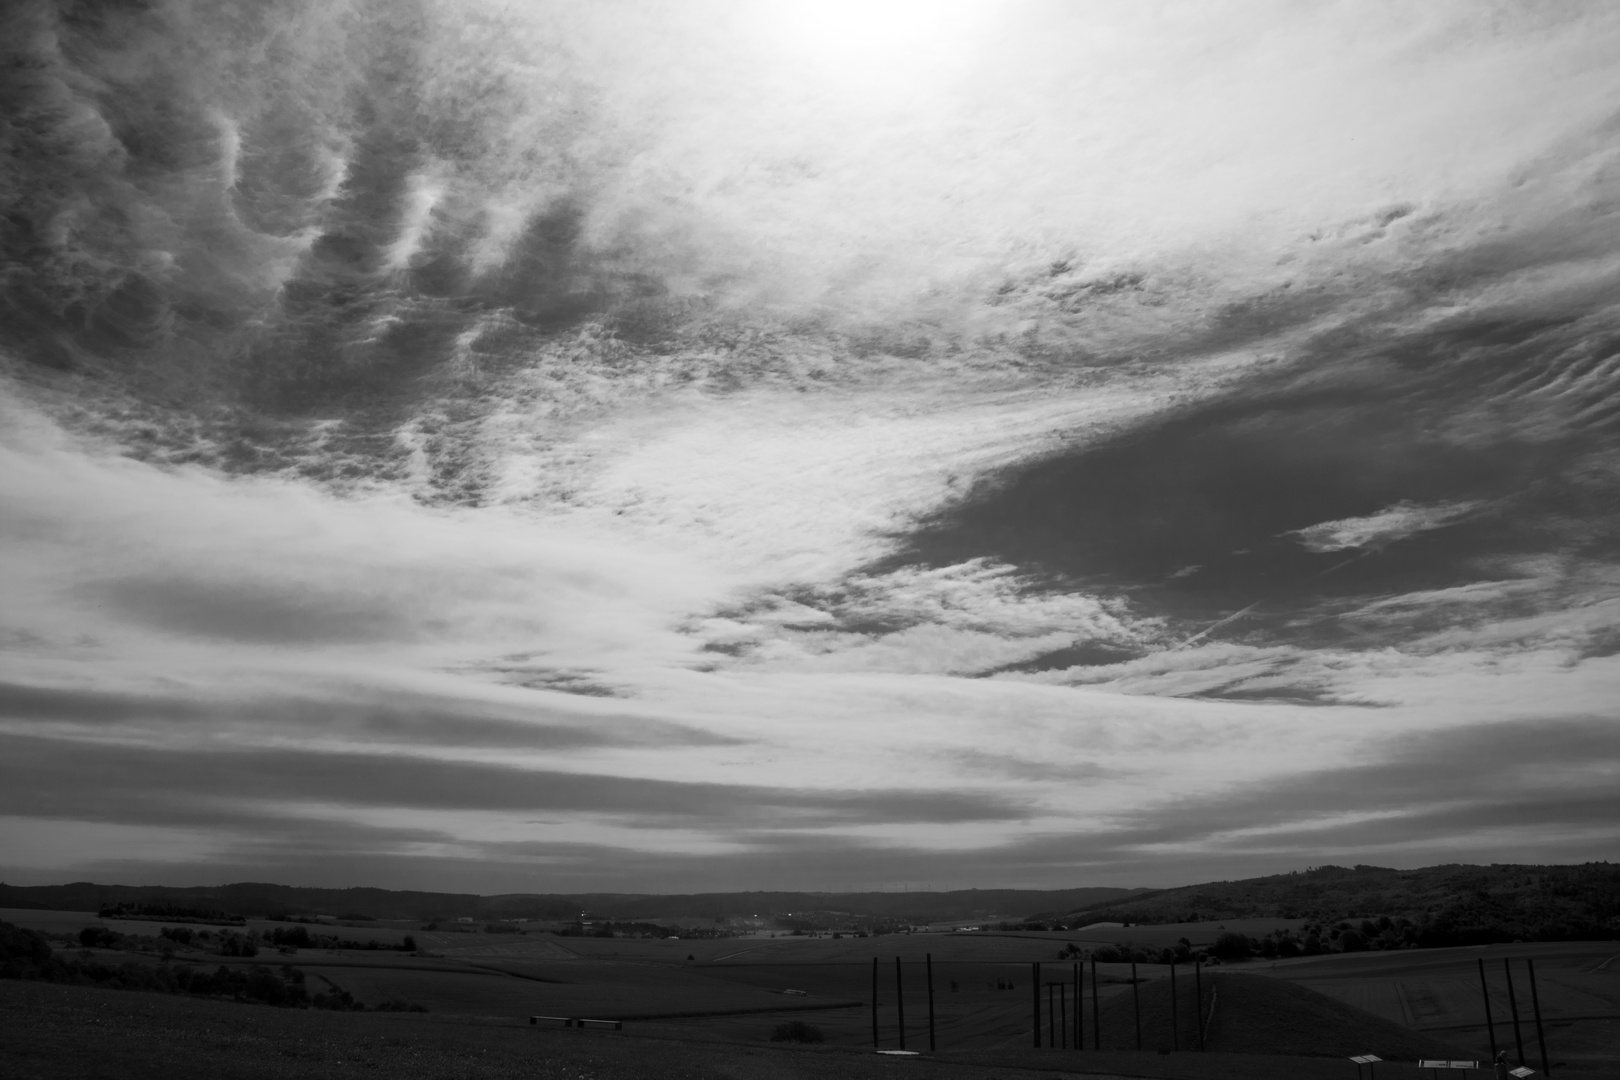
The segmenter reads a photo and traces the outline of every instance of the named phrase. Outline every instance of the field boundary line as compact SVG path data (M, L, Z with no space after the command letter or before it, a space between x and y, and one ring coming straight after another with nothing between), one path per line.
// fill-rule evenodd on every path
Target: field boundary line
M784 1012L804 1012L867 1007L868 1003L861 1001L842 1001L844 1002L754 1007L738 1009L693 1011L674 1013L641 1014L637 1015L627 1014L614 1015L610 1018L624 1021L637 1021L642 1022L765 1014Z
M487 965L464 962L466 968L473 969L464 973L484 973L505 975L521 979L555 985L574 985L566 980L554 979Z
M1565 1016L1547 1016L1546 1020L1548 1024L1590 1020L1620 1020L1620 1013L1610 1013L1608 1014L1597 1014ZM1464 1030L1472 1028L1482 1028L1486 1025L1482 1022L1470 1024L1439 1025L1426 1027L1415 1027L1410 1030L1418 1031L1435 1031ZM1498 1021L1498 1026L1503 1022Z
M1408 1001L1406 988L1403 982L1399 980L1392 980L1396 991L1396 996L1402 1012L1405 1026L1410 1029L1416 1030L1418 1025L1415 1016L1415 1012Z

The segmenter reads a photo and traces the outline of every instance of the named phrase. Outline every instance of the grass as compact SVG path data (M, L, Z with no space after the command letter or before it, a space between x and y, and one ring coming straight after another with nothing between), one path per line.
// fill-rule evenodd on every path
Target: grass
M871 1048L871 958L879 956L880 1035L884 1046L898 1045L893 956L903 956L907 1048L927 1047L927 1000L922 955L932 953L938 1046L952 1055L1041 1069L1050 1057L1028 1061L1031 958L1043 960L1042 979L1067 979L1073 968L1053 955L1066 935L898 935L861 939L792 938L680 942L467 934L427 957L388 952L305 950L290 958L268 950L249 962L199 954L175 957L202 967L296 964L313 979L323 974L372 1007L391 998L421 1002L433 1024L484 1028L523 1024L530 1013L633 1018L633 1036L658 1036L709 1054L768 1045L773 1025L801 1018L824 1031L826 1052ZM1353 954L1205 969L1205 983L1223 986L1211 1048L1230 1054L1333 1055L1372 1052L1386 1058L1427 1056L1445 1042L1445 1057L1484 1058L1488 1054L1477 990L1476 960L1483 955L1491 965L1499 1046L1511 1046L1500 956L1535 955L1555 1071L1576 1075L1620 1058L1620 957L1604 967L1616 947L1612 942ZM1107 1054L1127 1054L1134 1044L1127 965L1102 965ZM1169 1043L1166 968L1141 964L1146 1056ZM1179 971L1182 1055L1195 1044L1190 970ZM1539 1067L1528 1017L1528 987L1516 984L1532 1066ZM181 999L161 1008L221 1007L280 1015L278 1010ZM96 921L82 914L50 923L60 933ZM302 1012L264 1025L327 1022ZM97 951L105 963L158 958Z

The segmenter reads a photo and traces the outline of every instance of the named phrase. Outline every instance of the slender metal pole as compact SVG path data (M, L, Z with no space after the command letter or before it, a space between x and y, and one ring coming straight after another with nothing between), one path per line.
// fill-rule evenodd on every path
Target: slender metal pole
M1085 1047L1084 1042L1083 974L1080 969L1080 965L1076 962L1073 966L1073 978L1075 990L1074 1013L1075 1048L1082 1051Z
M1059 982L1057 986L1059 1002L1060 1034L1060 1046L1064 1049L1068 1049L1068 1015L1067 988L1066 984Z
M1509 958L1503 957L1511 1013L1512 1017L1518 1057L1518 1062L1521 1067L1525 1064L1521 1029L1511 974Z
M1098 990L1098 961L1093 954L1091 975L1092 985L1093 1031L1093 1041L1094 1049L1101 1050L1100 1005Z
M880 1045L879 1034L878 1003L878 960L875 956L872 961L872 1011L871 1018L873 1047L877 1049Z
M1049 983L1045 986L1047 990L1047 1043L1049 1048L1059 1048L1056 1013L1056 996L1053 985Z
M1170 984L1172 1051L1179 1051L1178 1012L1176 985L1176 968L1173 958L1170 965Z
M1497 1057L1498 1049L1494 1031L1494 1026L1485 967L1482 957L1477 959L1489 1042L1492 1062Z
M1135 1047L1139 1052L1142 1048L1139 986L1137 979L1137 966L1134 958L1131 962L1131 978L1133 995L1135 1026Z
M1202 1002L1201 977L1201 960L1195 959L1195 999L1196 1003L1195 1016L1198 1037L1199 1049L1202 1053L1205 1049L1205 1041Z
M897 1008L898 1040L899 1049L905 1049L905 1028L901 964L900 957L895 957Z
M1544 1031L1543 1027L1533 963L1533 959L1526 958L1538 1040L1543 1076L1550 1076L1550 1064L1545 1043Z
M935 1014L931 958L931 954L925 954L925 958L927 977L927 991L929 1026L929 1052L934 1052L936 1048Z
M1033 1009L1032 1013L1033 1047L1038 1049L1042 1047L1040 1005L1040 962L1033 962L1032 969L1032 995Z

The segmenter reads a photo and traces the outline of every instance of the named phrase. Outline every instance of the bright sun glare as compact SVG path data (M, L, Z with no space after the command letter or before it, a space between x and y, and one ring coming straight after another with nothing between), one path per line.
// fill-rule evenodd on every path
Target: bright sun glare
M840 78L910 77L961 57L974 44L974 31L992 8L975 0L767 0L757 8L764 29L786 49L816 65L831 69Z

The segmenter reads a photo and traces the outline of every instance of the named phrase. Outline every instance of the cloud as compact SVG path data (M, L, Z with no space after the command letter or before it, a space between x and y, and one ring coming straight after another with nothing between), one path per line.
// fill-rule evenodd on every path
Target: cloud
M1371 515L1323 522L1289 532L1299 537L1302 545L1311 552L1322 553L1359 549L1376 552L1393 543L1422 532L1445 527L1480 509L1483 504L1478 500L1422 506L1404 500Z
M773 820L807 827L854 821L873 823L1008 821L1028 816L1021 801L987 793L904 790L805 789L691 782L571 772L419 755L290 750L271 747L178 749L4 735L8 791L0 810L46 817L110 818L173 825L197 818L208 806L260 818L274 814L274 807L312 804L520 814L558 811L616 816L643 827L680 822L702 825ZM72 776L71 787L38 784L44 775Z
M549 695L502 694L442 696L337 683L298 695L263 688L253 696L220 688L187 688L185 693L95 690L0 683L0 726L9 722L13 731L38 731L49 724L132 733L158 731L170 736L205 732L212 738L227 732L273 732L279 738L321 739L330 744L480 748L500 747L554 753L605 747L710 747L739 745L744 740L654 718L619 714L572 714Z
M642 887L850 875L937 880L929 865L1023 883L1170 881L1194 867L1280 869L1322 850L1589 852L1613 827L1599 796L1611 753L1597 724L1617 692L1616 358L1615 10L1600 3L1483 13L1465 2L1355 10L1268 3L1150 12L1136 4L957 4L906 30L862 12L864 34L818 7L425 3L411 20L286 0L241 15L160 3L103 23L65 23L43 2L6 12L39 77L18 92L7 150L20 171L0 322L0 653L6 861L144 874L225 873L433 884L433 874ZM29 825L83 852L69 859L26 837Z

